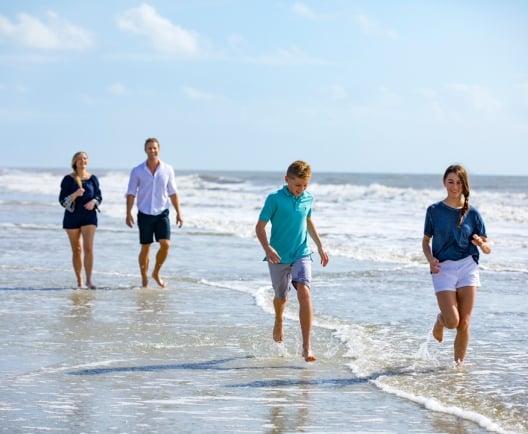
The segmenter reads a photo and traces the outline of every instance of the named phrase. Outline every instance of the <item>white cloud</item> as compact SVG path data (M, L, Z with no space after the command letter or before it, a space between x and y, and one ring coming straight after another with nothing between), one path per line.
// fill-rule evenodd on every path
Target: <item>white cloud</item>
M159 15L153 7L147 4L142 4L141 6L134 8L128 10L121 15L117 17L117 24L120 29L145 37L149 40L154 50L164 53L172 53L192 55L198 53L198 41L195 33L173 24L167 19Z
M279 49L274 53L243 59L243 61L251 63L257 63L271 65L306 65L325 64L327 62L318 58L310 57L301 50L296 45L290 46L292 47Z
M123 96L128 94L127 90L123 84L119 83L115 83L111 85L110 85L108 89L111 94L119 96Z
M451 83L447 85L447 89L452 89L468 98L475 110L490 114L498 112L502 109L502 103L497 99L488 91L480 86L455 83Z
M12 22L7 18L0 15L0 39L4 39L31 48L47 50L84 50L93 46L94 42L93 38L90 32L80 27L74 25L68 21L59 17L59 15L52 11L48 11L46 23L37 18L25 13L18 14L16 22Z
M385 28L375 21L364 15L360 15L357 17L357 21L361 29L367 34L387 38L393 40L398 40L399 36L397 32L391 29Z
M194 100L211 100L219 98L213 94L205 92L189 86L187 86L182 88L183 92L189 99Z
M297 15L307 18L312 19L316 18L316 14L307 6L303 3L297 2L292 7L293 12Z

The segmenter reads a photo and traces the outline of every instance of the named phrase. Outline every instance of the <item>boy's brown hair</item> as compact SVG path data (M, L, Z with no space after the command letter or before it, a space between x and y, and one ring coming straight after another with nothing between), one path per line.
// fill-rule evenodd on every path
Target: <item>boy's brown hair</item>
M309 179L311 178L311 168L309 164L301 160L297 160L290 164L287 170L286 176L290 178L294 178Z

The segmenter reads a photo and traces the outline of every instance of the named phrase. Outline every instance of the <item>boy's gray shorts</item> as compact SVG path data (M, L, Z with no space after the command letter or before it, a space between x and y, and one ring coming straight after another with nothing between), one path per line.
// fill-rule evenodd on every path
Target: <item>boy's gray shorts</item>
M273 264L268 262L269 270L273 288L275 293L275 297L282 299L286 298L291 288L293 282L298 282L310 287L311 285L311 255L305 255L292 264Z

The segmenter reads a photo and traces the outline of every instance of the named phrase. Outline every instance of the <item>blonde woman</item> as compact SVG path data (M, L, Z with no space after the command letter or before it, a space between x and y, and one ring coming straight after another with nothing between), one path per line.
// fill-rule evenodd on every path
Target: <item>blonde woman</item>
M98 207L102 200L102 195L97 177L87 171L88 157L85 152L76 152L72 158L71 165L73 171L62 179L59 200L60 204L65 208L63 220L63 226L68 236L72 251L72 261L78 288L84 288L82 275L83 261L86 278L86 287L90 289L97 289L92 280L92 273L94 260L93 247L95 233L98 221L97 214Z
M457 329L454 344L454 363L462 363L465 357L470 335L469 327L477 289L481 285L478 266L479 258L479 249L487 255L492 251L487 236L484 222L480 214L469 202L470 192L468 176L466 171L461 165L451 165L445 171L443 181L447 196L441 201L427 207L422 244L423 252L429 263L434 288L440 312L437 316L432 333L437 342L442 342L444 328Z

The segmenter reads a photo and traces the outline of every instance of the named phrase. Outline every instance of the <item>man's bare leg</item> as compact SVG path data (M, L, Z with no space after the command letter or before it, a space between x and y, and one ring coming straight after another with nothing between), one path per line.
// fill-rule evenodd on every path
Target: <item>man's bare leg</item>
M297 295L299 303L299 316L301 328L303 344L303 350L302 355L307 362L311 362L316 361L316 357L313 354L311 348L311 333L313 313L312 309L310 289L305 284L296 283Z
M283 343L283 315L286 304L287 298L282 299L275 297L273 301L274 308L275 312L275 321L273 331L273 338L275 342L279 343Z
M149 260L150 244L142 244L140 252L138 259L141 276L142 282L142 287L147 289L148 285L148 276Z
M160 276L160 272L161 268L165 261L168 255L170 245L170 241L165 239L159 240L160 247L156 255L156 263L153 271L152 276L159 286L163 288L166 287L166 283L162 279Z

